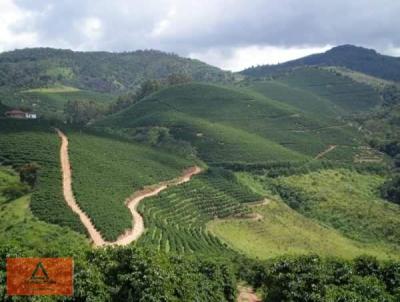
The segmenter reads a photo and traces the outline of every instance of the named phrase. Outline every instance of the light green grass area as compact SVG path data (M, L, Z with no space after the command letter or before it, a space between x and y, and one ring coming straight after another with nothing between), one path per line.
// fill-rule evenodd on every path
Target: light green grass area
M337 170L323 170L303 175L298 175L287 177L278 178L277 181L279 185L302 193L304 200L300 201L299 211L309 217L336 229L348 237L363 242L376 244L400 246L400 206L381 199L379 196L378 187L385 181L383 177L371 174L362 174L344 169Z
M81 90L73 87L60 85L56 86L36 88L15 93L12 95L7 95L4 103L11 107L18 107L29 108L40 115L41 117L63 119L64 117L64 106L69 101L93 101L103 107L115 100L115 96L108 94L85 90Z
M17 175L8 169L0 168L0 246L10 245L20 247L29 253L29 255L44 255L54 252L61 256L63 255L67 256L79 250L89 249L89 241L81 234L74 232L69 229L50 224L40 221L32 215L29 207L30 199L30 194L15 200L8 200L1 194L2 190L9 185L19 183Z
M77 201L82 208L89 216L98 229L107 240L114 240L127 229L132 227L132 215L125 205L125 200L135 192L144 186L157 184L161 181L172 179L180 175L185 168L195 164L191 161L167 152L162 149L156 149L133 143L121 141L110 138L74 132L67 132L69 139L69 151L72 169L73 187Z
M80 91L80 89L74 87L60 85L51 87L46 87L30 89L21 92L28 93L56 93L75 92Z
M268 204L257 206L252 208L254 212L259 214L261 218L255 219L238 219L214 220L208 223L208 230L230 246L246 255L254 258L265 259L272 258L286 254L296 255L309 254L318 254L322 256L337 256L350 259L362 254L368 254L376 256L380 258L387 258L394 257L395 253L389 249L385 250L373 245L363 244L347 238L331 228L325 227L312 220L305 217L289 207L281 201L277 200L270 200Z
M290 254L294 255L315 253L324 256L337 256L348 259L364 254L372 255L381 259L400 258L399 247L395 245L373 240L365 242L350 238L338 230L317 220L302 214L286 205L279 196L273 195L263 181L257 180L249 174L243 173L237 173L238 179L249 186L255 191L270 197L266 203L250 207L253 211L259 215L257 219L229 219L213 220L207 224L208 230L233 248L251 257L256 257L262 259L272 258L284 254ZM354 216L358 215L358 208L350 209ZM318 187L317 183L312 187Z

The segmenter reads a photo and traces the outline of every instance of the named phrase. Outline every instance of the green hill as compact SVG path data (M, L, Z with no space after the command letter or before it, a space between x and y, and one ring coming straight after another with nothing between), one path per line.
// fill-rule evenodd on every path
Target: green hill
M259 66L246 69L241 72L244 75L251 76L262 77L284 72L295 67L306 66L339 66L387 80L396 81L400 81L400 58L378 54L375 50L358 47L351 45L342 45L331 49L324 53L311 55L306 57L280 64Z
M277 160L307 160L324 150L330 145L358 146L360 143L357 134L345 124L329 121L324 121L315 114L306 113L290 105L266 97L260 94L247 90L204 84L193 83L171 87L154 94L123 111L98 122L95 126L127 133L134 133L137 128L167 127L176 138L190 142L197 150L201 158L209 162L245 162L249 163L266 162ZM348 154L347 160L351 160L353 154Z
M46 48L33 48L0 53L0 89L17 89L38 88L60 84L86 90L102 92L118 92L134 89L146 79L159 79L175 73L190 75L194 80L216 82L223 82L231 79L231 74L197 60L182 58L176 55L153 50L149 50L119 53L101 52L76 52L69 50Z
M330 70L312 67L301 67L289 71L281 75L275 76L273 80L267 80L249 81L249 87L263 94L268 97L287 103L300 109L306 112L310 112L333 119L356 112L367 111L381 104L382 101L378 91L369 85L355 81L351 78Z

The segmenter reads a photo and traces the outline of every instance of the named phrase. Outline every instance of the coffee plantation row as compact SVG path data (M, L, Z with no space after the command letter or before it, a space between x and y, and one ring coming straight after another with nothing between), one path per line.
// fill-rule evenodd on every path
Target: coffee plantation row
M78 232L85 233L85 229L80 222L78 217L69 209L64 200L62 193L62 183L60 170L59 153L59 139L50 124L27 121L5 120L0 118L0 160L2 164L11 165L17 169L24 164L35 163L39 165L38 180L31 199L30 207L34 215L47 222L69 227Z
M206 231L206 223L213 219L235 217L252 217L250 210L244 203L261 201L262 197L241 184L236 180L233 174L221 169L212 169L202 174L194 177L190 182L168 189L157 196L144 200L139 206L139 211L143 214L148 230L140 240L141 244L154 246L158 249L163 251L186 252L196 252L217 253L228 248L218 239Z
M150 148L139 144L106 137L71 131L66 131L69 139L69 151L72 170L73 188L76 200L80 206L87 214L106 240L113 241L127 229L132 228L132 216L125 204L126 199L144 186L157 184L162 181L169 180L179 176L186 167L193 165L189 160L167 153L161 149Z

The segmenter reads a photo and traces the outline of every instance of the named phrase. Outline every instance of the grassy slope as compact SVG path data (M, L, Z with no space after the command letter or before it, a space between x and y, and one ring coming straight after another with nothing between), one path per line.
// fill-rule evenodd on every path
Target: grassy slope
M11 245L20 247L29 252L29 255L45 255L53 251L59 255L70 256L72 252L89 247L88 242L83 235L74 232L67 228L63 228L52 224L48 224L39 220L33 216L29 208L30 196L28 195L15 200L8 201L2 196L1 192L8 184L18 183L17 175L0 167L0 246Z
M217 220L208 223L208 229L231 246L247 255L263 259L270 258L284 254L306 254L315 253L325 256L339 256L345 258L352 258L362 254L367 254L374 255L380 258L385 259L393 257L398 257L398 252L389 247L380 244L376 242L364 243L347 238L334 229L320 224L315 220L307 218L289 207L282 201L275 196L268 204L257 206L252 209L264 217L258 220L242 219ZM256 182L250 177L246 175L242 176L246 183L252 185L255 190L270 195L270 193L263 190L262 183ZM356 215L356 210L352 212Z
M260 94L243 90L203 84L191 84L172 87L155 94L122 112L100 122L97 126L121 128L130 128L142 126L163 126L170 127L175 135L191 142L198 149L200 156L208 161L229 161L260 162L274 160L300 160L305 159L309 156L314 156L331 144L339 143L344 144L358 144L356 136L341 129L331 128L331 124L319 121L291 106L265 97Z
M73 87L63 86L56 86L52 87L32 89L16 93L12 96L7 97L6 103L10 106L15 107L25 107L29 108L43 116L51 118L55 117L62 119L64 115L63 111L65 105L69 100L88 101L94 101L100 105L104 105L113 101L116 97L109 94L77 89Z
M306 215L336 229L348 237L363 242L380 244L385 245L393 245L400 249L400 206L387 202L379 198L377 190L379 186L384 180L382 177L368 174L364 175L346 170L326 170L303 175L278 178L278 182L295 189L305 192L309 198L305 204L299 210Z
M285 254L299 255L300 254L318 254L324 256L337 256L345 258L352 258L365 253L385 258L391 254L387 254L377 247L359 243L346 238L336 231L322 226L291 209L281 201L272 200L269 204L254 208L254 211L264 217L259 220L244 219L214 220L208 224L208 229L214 234L234 248L251 257L263 259L271 258Z
M131 214L124 204L125 200L135 191L146 185L156 184L163 180L169 180L179 175L186 166L194 165L190 161L165 152L140 145L92 135L69 132L69 148L71 164L73 169L73 187L76 195L77 201L91 218L95 225L106 239L114 240L126 229L132 227Z

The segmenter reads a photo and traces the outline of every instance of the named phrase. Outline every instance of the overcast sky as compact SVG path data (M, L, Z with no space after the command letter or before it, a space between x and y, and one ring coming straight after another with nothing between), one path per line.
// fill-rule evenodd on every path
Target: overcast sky
M282 62L312 53L324 51L335 45L352 44L373 48L385 54L400 56L400 0L111 0L0 0L0 51L11 50L17 48L45 46L78 50L129 51L139 49L157 49L199 59L222 68L236 71L252 65Z

